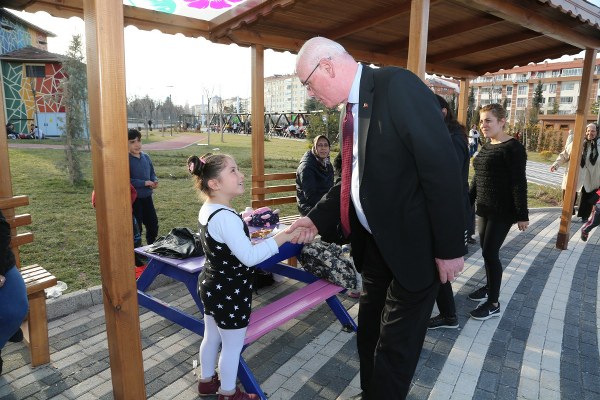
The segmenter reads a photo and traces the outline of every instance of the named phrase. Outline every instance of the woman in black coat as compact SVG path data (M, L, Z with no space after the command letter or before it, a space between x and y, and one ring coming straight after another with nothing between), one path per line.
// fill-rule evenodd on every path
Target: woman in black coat
M330 150L330 141L326 136L320 135L314 138L312 149L306 152L302 158L297 169L296 184L298 210L301 215L305 216L329 190L333 186L334 180L334 172L329 158Z
M446 100L440 96L436 95L438 99L444 120L448 129L459 161L463 195L463 207L465 235L465 239L472 237L467 232L472 224L471 216L472 212L469 195L468 175L470 162L470 158L467 141L466 128L457 122ZM428 329L448 328L458 328L458 322L451 283L449 281L441 285L436 300L440 314L429 319ZM465 245L465 254L467 249Z

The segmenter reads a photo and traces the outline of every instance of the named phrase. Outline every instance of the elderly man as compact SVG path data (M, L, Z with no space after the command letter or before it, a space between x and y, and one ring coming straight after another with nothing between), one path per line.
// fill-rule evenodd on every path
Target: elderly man
M415 74L400 68L375 69L359 64L337 43L322 37L316 37L306 42L297 55L296 72L310 95L330 108L343 103L341 131L342 141L342 178L340 183L333 187L307 216L297 221L289 228L303 227L308 228L298 241L308 241L318 232L332 232L338 224L351 243L356 267L363 274L363 288L359 304L357 345L359 353L362 394L357 399L400 399L406 397L419 357L439 284L453 279L462 270L464 262L465 240L461 186L458 162L435 96Z

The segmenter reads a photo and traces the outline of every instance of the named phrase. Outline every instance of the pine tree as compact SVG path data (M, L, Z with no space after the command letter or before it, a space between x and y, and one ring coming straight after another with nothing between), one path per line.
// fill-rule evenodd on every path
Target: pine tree
M65 165L70 183L74 185L81 183L83 180L83 176L79 151L77 147L83 135L86 122L84 119L84 108L87 97L87 84L86 67L84 63L83 48L82 40L80 35L74 35L69 46L63 66L65 77L60 84L62 91L62 103L66 109L66 117L64 126L62 127L65 144Z

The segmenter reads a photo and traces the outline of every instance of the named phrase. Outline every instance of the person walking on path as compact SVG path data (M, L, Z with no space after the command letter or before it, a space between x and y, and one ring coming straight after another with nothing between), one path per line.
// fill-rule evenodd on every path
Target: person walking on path
M470 187L471 204L476 204L476 212L479 218L478 225L482 254L485 265L487 284L470 294L468 298L474 301L481 302L477 308L470 312L471 317L478 320L484 320L501 315L499 297L503 270L499 255L500 249L512 225L516 222L520 231L526 230L529 224L527 201L526 161L527 157L523 144L503 131L506 124L506 111L500 104L489 104L480 109L480 125L483 135L491 141L482 146L473 163L475 174Z
M596 123L591 123L586 126L585 138L583 146L583 150L580 162L580 171L581 197L577 216L580 217L582 222L588 220L595 202L595 192L600 186L600 161L598 161L599 149L598 136L598 127Z
M563 150L557 157L554 163L551 165L550 170L551 172L555 172L561 167L559 166L565 165L565 169L561 185L562 191L562 198L564 199L567 184L567 180L569 168L569 162L572 150L573 136L573 131L570 129L565 146ZM579 181L575 186L576 188L580 188L581 184L582 174L578 173ZM577 202L578 192L575 192L575 203ZM575 206L573 209L573 214L575 214Z
M467 144L467 140L466 129L455 118L447 102L443 97L436 95L447 127L449 131L456 154L459 161L462 185L464 220L464 226L467 233L465 240L466 244L471 236L468 228L471 224L471 215L472 209L469 197L469 188L468 177L470 162L469 150ZM451 282L449 281L440 285L436 301L439 311L438 315L429 319L428 325L428 329L449 328L457 328L459 327ZM465 243L465 255L467 251L467 247Z
M480 138L480 134L477 129L475 124L473 124L470 131L469 132L469 147L470 157L473 157L476 152L477 152L479 144Z
M129 158L130 182L137 192L137 197L133 205L133 212L138 223L141 232L143 225L146 229L146 238L147 244L152 244L156 239L159 227L157 214L154 206L152 197L154 189L158 188L158 179L155 173L152 162L148 154L142 152L141 133L136 129L129 129L128 134Z
M282 231L254 246L250 240L248 227L231 205L233 199L244 194L244 177L232 156L207 154L201 157L192 156L187 160L189 172L194 176L197 189L206 199L199 212L198 220L201 243L206 256L206 261L199 277L199 292L204 308L204 317L205 329L199 352L201 372L198 388L200 397L218 394L218 400L245 400L258 399L257 394L248 394L239 390L236 384L238 366L246 332L250 317L254 276L253 266L278 253L281 245L297 236L299 232L291 234ZM218 363L221 378L215 373L217 356L221 346L221 350Z
M402 399L407 395L422 347L439 284L453 279L464 266L464 225L462 191L458 162L436 98L419 77L407 70L394 67L375 69L357 63L340 44L322 37L316 37L307 41L299 51L296 61L297 73L308 93L328 107L344 104L341 127L342 157L342 178L306 216L296 221L288 230L302 227L308 229L299 236L298 242L310 241L318 232L332 232L340 221L345 236L349 238L356 268L363 274L363 288L359 302L357 342L360 364L361 399Z

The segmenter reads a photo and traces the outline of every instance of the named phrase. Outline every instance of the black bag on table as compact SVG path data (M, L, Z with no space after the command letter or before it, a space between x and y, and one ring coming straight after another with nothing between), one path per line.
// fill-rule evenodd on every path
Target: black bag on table
M198 233L193 232L191 229L183 227L178 227L173 229L165 236L161 236L151 245L146 250L146 252L172 258L182 259L192 257L196 257L204 255Z

